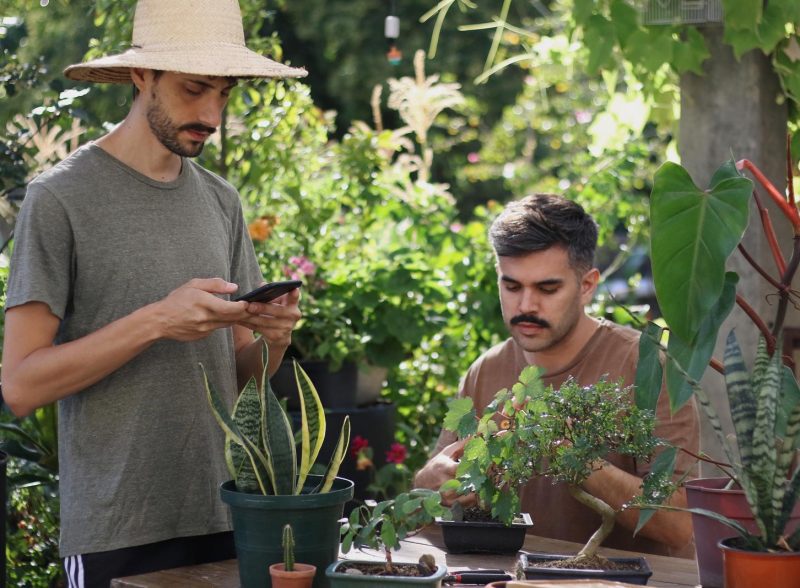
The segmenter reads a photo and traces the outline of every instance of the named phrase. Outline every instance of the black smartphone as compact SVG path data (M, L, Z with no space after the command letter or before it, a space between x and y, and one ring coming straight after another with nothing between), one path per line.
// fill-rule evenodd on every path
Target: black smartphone
M232 300L234 301L261 302L268 302L286 293L298 288L302 285L302 281L298 280L291 280L287 281L279 281L266 284L255 289L245 294Z

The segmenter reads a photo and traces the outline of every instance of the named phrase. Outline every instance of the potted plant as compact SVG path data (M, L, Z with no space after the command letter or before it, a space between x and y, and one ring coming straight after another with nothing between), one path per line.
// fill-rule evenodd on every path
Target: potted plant
M456 399L451 404L444 426L462 438L469 438L456 473L457 479L443 484L441 491L455 491L460 494L475 493L478 504L504 524L510 524L519 511L520 501L519 489L534 476L546 476L567 484L571 495L601 516L601 525L577 555L543 557L527 553L523 565L527 578L552 579L560 577L607 578L645 584L651 572L643 558L634 571L629 561L616 563L597 556L597 550L614 527L616 510L584 490L581 485L594 471L603 467L605 457L614 452L646 460L652 455L659 443L654 436L655 418L653 411L638 408L633 403L631 390L603 380L592 386L581 387L570 378L557 390L542 383L538 366L527 366L520 375L519 382L510 389L500 390L479 419L470 398ZM570 560L558 564L559 568L545 566L553 560Z
M393 561L391 550L400 548L400 541L432 522L438 516L448 516L447 509L441 505L441 496L439 492L427 489L415 489L379 503L372 501L353 510L348 518L342 520L342 552L347 554L354 545L371 547L383 551L385 555L385 562L345 560L331 564L326 572L333 588L350 588L394 586L398 584L436 588L441 586L447 570L444 565L437 565L432 556L423 556L418 563L398 563Z
M240 577L243 588L262 588L270 585L269 566L282 560L282 529L289 523L297 532L301 560L318 567L313 586L328 586L322 570L337 557L339 544L338 521L342 516L344 504L353 497L353 485L351 481L337 477L339 466L346 453L350 434L349 420L345 419L334 452L322 475L309 474L320 453L326 430L326 416L315 388L303 370L295 363L295 368L301 402L301 414L298 446L289 418L270 387L267 371L268 360L265 343L263 355L264 372L259 383L253 377L241 392L231 412L206 378L206 394L214 415L226 434L225 450L227 463L233 479L222 484L221 497L231 508Z
M313 565L295 562L294 549L295 546L293 532L291 525L287 524L283 529L282 545L284 552L283 562L270 565L269 570L273 588L311 588L316 571L316 567Z
M661 347L662 328L651 324L642 338L641 356L650 360L641 362L637 376L639 401L643 406L653 402L661 379L660 351L666 352L666 378L673 409L678 408L694 393L712 426L729 463L719 464L731 480L731 490L748 503L752 523L730 518L731 511L721 505L692 509L702 585L720 586L723 575L715 539L710 540L699 532L706 517L725 526L737 537L723 540L726 586L780 586L781 581L795 582L800 564L800 530L796 530L800 489L800 472L794 459L800 426L800 390L792 369L785 364L780 344L787 308L796 295L791 286L800 260L800 219L791 186L792 176L789 164L789 196L782 195L751 162L744 160L737 163L729 161L716 171L707 190L700 190L681 166L666 162L656 174L651 201L652 244L651 253L656 292L669 333L667 347ZM726 260L737 246L751 267L774 287L778 302L771 328L736 291L738 274L726 271ZM727 335L724 365L711 358L719 329L735 303L740 306L762 335L753 368L748 371L735 332ZM736 440L725 435L707 392L697 383L709 364L724 374ZM741 244L752 200L759 210L762 228L777 268L777 277L760 265ZM792 227L794 236L790 260L784 259L768 213L751 181L740 174L740 169L751 171ZM663 482L670 477L672 462L666 459L646 480L644 501L658 504L674 487ZM769 579L748 580L744 571L732 568L742 554L750 560L768 558ZM779 565L788 560L793 569L790 573L780 571ZM654 511L644 509L639 521L642 525ZM686 485L690 500L693 486Z

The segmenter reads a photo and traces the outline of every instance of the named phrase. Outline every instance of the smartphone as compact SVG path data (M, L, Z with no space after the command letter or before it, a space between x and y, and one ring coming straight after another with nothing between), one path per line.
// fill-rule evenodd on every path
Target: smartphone
M255 289L243 295L232 300L234 301L261 302L268 302L276 298L301 286L302 282L299 280L290 280L288 281L279 281L266 284Z

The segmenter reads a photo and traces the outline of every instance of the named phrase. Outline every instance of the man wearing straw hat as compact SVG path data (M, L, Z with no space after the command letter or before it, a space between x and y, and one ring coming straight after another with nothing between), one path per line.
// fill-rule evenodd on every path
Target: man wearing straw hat
M218 496L218 484L227 478L222 435L207 406L199 361L205 365L211 381L232 403L241 383L260 370L260 335L270 347L270 371L277 369L299 316L297 290L269 304L230 301L231 294L246 292L263 282L234 187L192 161L221 122L221 113L237 78L303 77L307 72L277 63L246 49L237 0L139 0L135 15L131 50L67 68L64 74L73 80L133 84L137 91L129 114L113 131L79 150L31 183L18 220L7 295L3 380L4 401L20 416L58 400L61 515L61 551L71 586L108 586L111 578L235 556L227 511Z

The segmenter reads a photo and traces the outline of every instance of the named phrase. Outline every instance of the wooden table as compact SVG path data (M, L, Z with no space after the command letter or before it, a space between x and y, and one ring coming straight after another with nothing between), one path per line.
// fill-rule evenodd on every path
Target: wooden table
M239 576L235 559L221 562L173 569L113 580L111 588L197 588L204 587L239 588ZM516 555L446 554L439 527L431 526L419 534L404 541L401 549L395 557L395 561L417 561L421 554L429 553L435 557L437 563L446 565L449 570L477 569L481 568L514 570ZM648 586L662 588L699 587L695 560L653 555L645 555L653 573ZM523 549L531 551L544 551L552 553L576 553L579 546L574 543L544 538L528 534ZM354 551L347 554L343 559L382 559L381 555L373 550ZM632 556L631 552L611 549L601 549L601 554L617 556Z

